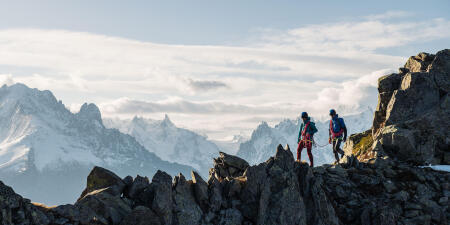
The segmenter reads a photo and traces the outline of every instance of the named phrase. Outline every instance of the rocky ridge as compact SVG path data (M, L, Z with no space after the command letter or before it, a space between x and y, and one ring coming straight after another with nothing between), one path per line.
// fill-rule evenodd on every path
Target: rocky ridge
M254 166L248 166L244 160L223 153L216 160L208 181L204 181L196 172L191 172L191 181L181 174L173 178L165 172L158 171L151 180L142 176L120 178L113 173L100 167L95 167L88 176L86 189L75 204L50 207L34 204L14 193L12 189L2 184L0 190L1 220L3 224L144 224L222 224L226 225L243 224L305 224L443 224L449 224L450 173L435 171L429 168L413 167L406 163L389 160L379 160L374 164L358 162L357 157L348 157L346 162L339 165L327 165L311 168L306 163L296 162L290 149L278 146L275 155L265 162ZM235 173L224 172L235 169Z
M445 49L434 54L420 53L415 56L411 56L403 67L399 69L399 73L395 73L381 77L378 81L379 96L372 127L369 131L351 136L347 144L346 151L348 155L353 154L357 155L359 160L366 161L382 157L388 157L409 162L418 165L441 164L450 164L450 139L449 132L450 122L449 118L450 112L450 49Z
M427 72L405 72L402 82L410 83L394 90L386 107L382 106L386 101L381 99L375 116L373 129L354 135L346 145L347 155L338 165L324 165L312 168L305 163L295 161L289 146L283 148L280 144L275 150L275 154L265 162L251 166L243 159L223 153L214 160L214 167L209 171L210 177L206 182L196 172L192 172L190 181L182 174L173 177L159 170L152 178L138 176L121 178L104 168L96 167L89 174L86 187L78 200L73 204L50 207L32 203L18 195L9 187L0 182L0 220L2 224L113 224L126 225L143 224L191 225L202 224L239 225L271 224L284 225L333 225L350 224L373 225L396 224L402 225L417 224L448 224L450 219L449 199L450 195L450 173L417 166L430 161L444 163L447 149L441 147L449 142L440 136L444 120L432 116L443 116L442 112L448 112L448 93L444 83L448 81L449 50L444 50L433 56L422 55L418 58L430 63L419 66L411 62L404 66L411 70L427 68ZM407 109L400 107L403 101L409 101L420 88L414 88L425 84L431 87L421 91L432 91L432 87L439 87L438 105L428 105L424 108L419 104L427 104L427 100L417 100L406 113L404 119L394 116L395 121L391 116ZM445 142L432 144L428 148L416 147L423 144L414 136L421 131L431 139ZM423 125L407 126L415 122L420 113L429 116L432 121ZM414 141L415 149L400 140ZM380 90L384 88L383 81L386 77L380 79Z

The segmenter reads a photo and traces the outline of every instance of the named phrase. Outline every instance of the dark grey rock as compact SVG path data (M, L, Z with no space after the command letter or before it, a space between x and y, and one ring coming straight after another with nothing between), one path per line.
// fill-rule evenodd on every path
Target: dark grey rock
M221 225L241 225L243 220L243 217L239 210L232 208L230 209L224 210L219 213L220 217L218 224Z
M161 224L172 224L173 221L172 216L173 201L172 190L172 180L171 176L164 172L158 170L152 179L151 187L154 193L154 197L151 205L151 209L161 218Z
M128 187L129 186L133 183L133 177L131 176L126 176L123 180L124 184Z
M125 188L125 184L119 176L108 170L101 167L95 166L91 171L87 178L87 185L85 189L82 193L78 200L82 199L85 195L93 191L101 189L108 188L107 190L113 195L121 195L124 188Z
M174 215L178 224L183 225L195 225L199 224L202 218L203 214L200 206L196 203L194 195L192 181L186 181L185 177L181 174L174 178L174 188L173 192L174 206Z
M192 171L191 174L193 185L195 198L200 207L204 210L202 211L206 211L208 210L209 202L208 185L207 184L196 171Z
M146 177L142 177L138 175L137 176L132 183L126 191L124 191L124 195L129 198L134 199L139 196L139 195L144 189L150 185L149 183L149 179Z
M245 160L240 158L236 156L230 155L223 152L220 152L220 158L224 164L231 166L240 170L244 170L250 165Z
M409 199L409 195L408 192L401 190L403 191L400 191L394 195L394 197L395 199L400 201L405 202Z
M79 221L83 224L88 224L97 221L102 224L119 224L124 217L129 214L132 210L130 205L119 196L110 194L110 192L106 188L93 191L87 194L82 198L77 201L74 206L79 212Z
M120 224L123 225L162 225L162 224L159 217L150 209L144 206L139 206L135 208L134 208L132 212L123 219Z

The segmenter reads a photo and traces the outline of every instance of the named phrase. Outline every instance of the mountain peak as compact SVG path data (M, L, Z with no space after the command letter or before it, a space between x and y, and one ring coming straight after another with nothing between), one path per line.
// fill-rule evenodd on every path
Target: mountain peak
M144 119L145 118L135 115L132 120L132 123L141 123Z
M95 120L100 122L102 121L101 114L99 109L95 104L91 103L84 103L81 108L77 115L82 119L91 120Z
M10 104L18 104L24 112L31 114L41 113L46 114L50 112L56 112L65 114L66 109L62 102L63 101L58 101L51 91L47 90L42 91L35 88L31 88L21 83L16 83L12 85L3 85L0 90L0 98L7 100L3 103Z
M258 125L257 130L266 130L270 128L267 122L265 121L263 121Z
M6 84L2 86L2 89L6 90L14 96L15 96L18 98L28 95L32 93L39 93L37 94L33 94L35 95L42 94L46 95L50 95L52 98L53 99L54 98L53 94L49 91L48 90L44 91L40 91L36 89L31 88L26 85L22 83L16 83L12 85L6 85Z
M164 119L163 119L161 124L167 126L175 126L171 120L170 119L168 115L166 114L165 113Z

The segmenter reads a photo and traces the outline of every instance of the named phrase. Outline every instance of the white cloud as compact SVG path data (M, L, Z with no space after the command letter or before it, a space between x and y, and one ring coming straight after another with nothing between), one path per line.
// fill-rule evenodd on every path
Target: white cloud
M11 74L0 74L0 86L6 85L10 86L8 85L12 85L16 82L13 79Z
M391 69L396 69L404 63L406 57L383 54L377 51L433 41L442 38L450 38L450 20L438 19L417 22L404 19L409 16L407 12L388 12L381 15L373 15L355 22L341 22L310 25L294 29L277 31L266 30L256 42L242 46L169 45L152 43L88 33L58 30L22 29L0 30L0 73L12 73L7 76L0 76L0 82L6 83L21 82L33 87L51 90L76 112L82 102L94 102L99 104L102 111L106 116L130 116L140 114L159 118L163 113L170 113L173 120L179 125L190 128L205 130L211 133L238 132L256 127L255 117L272 121L283 118L292 118L302 111L308 111L313 115L325 114L330 107L345 106L350 109L355 109L365 104L376 105L376 78Z
M405 11L387 11L387 12L379 14L375 14L367 16L366 18L370 20L385 20L392 19L409 17L414 15L413 13Z
M318 95L317 103L323 106L328 106L328 108L331 108L342 105L345 106L354 106L358 107L362 104L367 102L376 103L377 93L377 82L378 78L384 75L394 72L394 70L390 69L382 69L384 70L375 71L371 73L354 80L343 82L339 84L332 87L325 88L320 91Z
M225 83L220 81L212 80L201 80L187 79L188 86L189 85L192 89L192 90L196 92L199 91L209 91L216 90L222 88L229 88L229 86Z
M140 114L163 113L172 113L195 114L221 114L225 113L229 114L254 113L262 113L270 111L270 108L259 106L261 107L255 107L237 104L228 104L221 102L199 102L189 101L178 98L174 98L155 102L138 100L126 98L122 98L108 103L104 103L100 105L104 112L114 114Z
M266 33L264 37L269 43L265 45L281 48L288 48L292 50L313 53L321 55L340 56L343 58L348 58L364 56L364 53L370 53L377 49L403 46L415 42L421 42L430 41L442 38L448 38L450 35L450 21L438 18L432 20L416 22L389 22L381 20L368 20L356 22L343 22L327 24L312 25L290 30L280 35L276 33Z

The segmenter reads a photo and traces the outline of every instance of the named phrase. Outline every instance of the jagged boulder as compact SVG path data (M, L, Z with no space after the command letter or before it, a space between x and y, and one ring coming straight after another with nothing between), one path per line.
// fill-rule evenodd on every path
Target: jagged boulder
M358 158L367 162L370 158L381 156L385 153L389 156L415 164L450 164L450 139L448 135L448 128L450 124L448 117L450 113L450 99L449 95L450 85L450 49L439 51L436 55L425 53L420 53L416 56L410 57L402 69L401 67L399 72L379 78L379 99L372 127L373 151ZM382 154L373 154L375 152Z
M119 196L110 194L113 193L107 189L110 187L101 189L90 192L84 196L73 205L79 212L79 219L82 224L89 224L93 222L101 224L120 224L123 218L132 212L131 203L127 201Z
M223 192L223 186L221 182L214 176L212 176L208 181L208 185L209 191L208 189L209 195L209 211L215 213L213 212L218 212L222 207L223 204L224 206L224 198L222 194Z
M328 225L338 225L339 221L334 208L331 202L328 198L326 193L323 191L324 181L321 177L315 178L313 170L306 164L303 163L298 166L300 170L299 175L300 179L302 179L303 187L302 191L303 191L305 206L308 210L306 210L306 216L307 224ZM320 172L317 174L325 174Z
M135 179L127 185L124 191L124 195L129 198L132 199L137 198L142 191L147 187L150 185L149 179L146 177L142 177L138 175L137 175Z
M207 211L209 204L208 199L209 201L208 186L208 185L198 173L192 170L191 174L193 185L195 200L196 198L198 205L204 210L202 211Z
M101 167L95 166L91 171L87 178L87 185L86 187L77 201L81 200L84 196L93 191L105 188L109 188L106 190L112 195L121 195L125 187L125 184L121 178L112 172L108 170Z
M151 187L153 194L153 198L151 202L151 208L161 219L161 224L172 224L172 215L173 203L172 184L172 180L171 176L166 173L162 171L158 170L152 179Z
M258 219L258 224L302 225L306 225L306 213L303 198L301 195L300 187L297 174L294 171L295 163L293 155L288 146L285 149L279 144L274 158L269 159L267 166L268 180L266 183L266 189L261 193L260 204Z
M367 153L367 151L371 149L373 142L372 134L372 130L370 129L364 132L350 135L344 145L343 151L344 150L346 156L350 156L353 155L359 157L357 156L362 156Z
M249 166L248 162L236 156L230 155L223 152L220 152L220 156L218 158L214 159L214 168L211 169L209 173L211 178L213 176L220 180L229 177L238 177L242 175Z
M16 194L12 188L6 185L0 181L0 224L6 224L4 225L15 224L39 224L46 225L51 223L51 218L41 210L39 206L31 204L30 200L22 198L20 195Z
M261 163L261 164L247 168L244 174L246 181L241 191L240 195L240 199L242 203L240 210L244 217L251 221L255 224L257 223L258 213L260 205L260 200L262 193L270 191L269 188L269 182L266 170L265 163Z
M175 219L177 224L184 225L194 225L199 224L203 215L202 211L199 205L197 204L194 196L193 185L192 181L187 181L184 176L181 174L174 178L173 190L174 208Z
M230 208L232 209L222 210L220 213L220 218L218 224L221 225L238 225L242 224L243 220L243 217L240 211L234 208Z
M138 207L134 208L132 212L124 218L120 224L121 225L162 225L162 224L157 215L150 209L144 206L136 206Z

